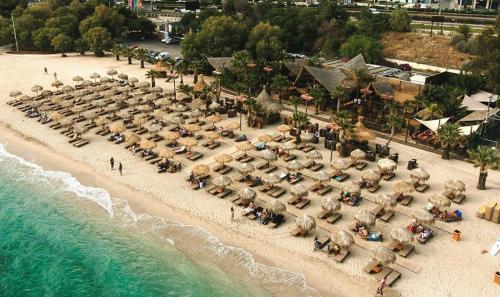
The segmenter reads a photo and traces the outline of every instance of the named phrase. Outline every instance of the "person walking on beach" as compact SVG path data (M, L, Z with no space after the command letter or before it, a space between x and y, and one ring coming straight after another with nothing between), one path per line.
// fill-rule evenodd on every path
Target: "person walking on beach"
M119 162L119 166L118 169L121 176L122 176L122 173L123 167L121 162Z
M377 289L377 293L379 296L383 296L383 293L384 289L386 286L387 277L384 277L380 282L378 287Z
M114 168L114 159L115 158L111 157L110 162L111 170L115 169Z
M54 74L53 73L55 80L57 80L57 73L55 71Z
M48 75L48 71L47 67L44 67L44 74L47 75Z
M234 209L231 205L231 210L230 208L231 212L231 221L234 221Z

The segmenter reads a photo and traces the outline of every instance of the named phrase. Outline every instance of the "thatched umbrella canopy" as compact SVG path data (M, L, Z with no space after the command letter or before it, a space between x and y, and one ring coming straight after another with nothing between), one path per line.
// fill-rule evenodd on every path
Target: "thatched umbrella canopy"
M264 159L268 161L268 162L277 160L277 155L274 151L267 149L260 151L260 156Z
M336 212L341 209L341 205L339 201L333 197L331 196L325 196L321 201L321 206L323 210L327 211L331 214L335 213Z
M125 138L126 142L134 144L140 141L142 139L139 136L133 133L130 133L125 136Z
M48 97L53 95L53 92L49 90L44 90L39 94L44 97Z
M53 97L49 100L53 103L56 104L60 104L63 100L63 98L59 96L55 96L56 97Z
M9 94L9 96L15 98L13 99L17 99L18 95L19 96L23 94L19 91L17 90L15 91L11 91Z
M355 125L352 134L352 138L360 142L372 140L376 138L376 135L367 128L366 127L363 123L363 117L359 115L358 120L358 121Z
M371 169L370 169L363 172L362 171L361 177L362 179L370 182L374 182L379 181L381 177L379 172L375 170Z
M292 142L285 142L285 143L281 145L281 148L289 153L291 149L292 150L296 148L296 144Z
M332 176L323 170L320 170L314 174L314 179L315 179L321 184L330 180L331 177Z
M43 105L43 102L37 101L33 102L29 105L33 108L38 108Z
M203 75L200 75L198 80L197 82L193 87L193 91L198 92L202 92L203 90L207 85L205 81L204 80Z
M393 191L396 193L401 193L404 195L408 195L414 192L415 190L414 185L411 183L407 181L402 181L395 183L393 186Z
M423 209L417 209L412 211L412 218L414 218L418 223L425 224L430 224L434 223L435 219L435 217L429 212Z
M124 80L128 80L128 75L124 73L119 73L117 77L120 79Z
M272 137L270 135L266 134L263 134L258 136L258 139L260 142L267 143L272 141Z
M20 101L25 102L31 101L32 99L31 97L26 95L22 95L19 99Z
M313 150L311 151L306 154L306 158L309 159L310 159L314 162L313 163L318 159L322 159L322 156L320 152L316 150Z
M139 83L138 84L137 86L141 89L146 89L150 87L150 83L146 81L143 81Z
M450 179L452 180L447 180L444 185L446 190L448 193L452 193L455 196L457 196L466 191L465 183L457 179Z
M118 74L118 73L115 69L111 69L107 71L106 74L112 77Z
M204 136L208 139L210 144L215 142L216 139L220 138L220 134L218 132L214 131L209 131L205 133Z
M170 99L164 98L162 98L155 102L159 105L163 107L168 106L172 104L172 101Z
M205 118L206 121L212 123L213 125L213 127L215 127L215 123L220 122L221 118L218 116L214 114L212 115L211 115Z
M252 202L255 198L256 196L256 192L252 189L248 187L247 187L238 191L238 196L242 201L245 204Z
M236 147L238 150L243 151L246 156L247 151L254 149L255 149L255 146L249 142L244 142L237 144Z
M332 240L333 242L338 245L342 248L349 248L353 243L354 245L354 240L351 234L350 234L345 231L341 230L332 235Z
M359 211L354 215L355 220L362 224L367 226L371 226L375 225L375 221L376 217L369 211L365 209L363 209Z
M384 209L386 209L388 210L393 208L397 203L397 198L392 195L384 194L380 194L382 195L377 196L375 200L376 203L384 207Z
M190 104L191 107L197 109L199 109L205 106L205 102L201 99L199 98L197 98L193 100Z
M263 89L261 93L257 96L256 101L262 108L265 113L269 114L278 113L282 110L282 106L279 102L275 101L272 100L271 96L267 91L265 86L263 86Z
M229 177L224 175L219 175L221 176L218 176L211 182L215 185L219 187L224 188L228 186L232 183L232 181Z
M390 235L391 233L391 238L396 241L403 245L410 243L413 239L414 237L412 233L405 228L395 228L391 230Z
M178 126L184 123L185 121L183 117L179 116L173 116L168 118L168 122L176 125L177 126Z
M110 82L111 82L111 78L110 78L106 76L104 78L103 76L100 80L101 83L106 84Z
M307 232L315 228L316 227L316 223L314 218L313 216L304 214L304 215L301 216L296 218L296 222L295 220L297 227L298 227L304 231Z
M337 172L341 172L341 171L346 169L350 167L351 163L348 161L344 159L336 159L331 163L331 167L337 171Z
M397 164L392 160L387 158L383 158L378 161L378 167L382 172L386 172L387 173L392 172L397 168Z
M178 104L174 106L173 107L172 109L178 112L183 112L187 110L189 108L185 105L181 104Z
M179 132L171 131L166 131L168 130L161 132L161 136L163 136L166 140L171 141L175 141L180 138L180 136Z
M366 158L366 153L360 149L356 149L351 152L350 157L353 163L356 164L360 161L365 160Z
M159 131L163 129L163 126L160 124L156 123L154 124L150 124L147 128L147 129L151 134L156 135L157 135Z
M69 108L74 106L74 102L70 100L66 100L68 101L62 101L60 104L61 107L64 108Z
M51 112L49 116L52 121L58 122L64 118L64 116L58 112Z
M192 147L197 145L198 143L198 141L196 139L192 138L182 138L178 140L179 143L184 146L188 148L189 150Z
M159 86L156 86L151 88L151 92L155 94L158 94L163 92L163 88Z
M71 118L66 118L68 117L61 119L59 122L59 124L63 127L65 127L72 126L74 122L73 121Z
M142 105L141 105L137 107L138 110L142 112L146 112L144 113L149 114L153 109L154 108L150 105L146 104Z
M356 194L354 195L361 193L361 189L359 185L356 183L352 182L348 182L343 184L342 185L342 190L345 192L351 193L352 194Z
M118 87L118 91L119 91L123 94L127 94L127 95L134 89L129 85L126 85Z
M241 125L237 122L231 122L227 124L224 127L229 130L234 130L239 128L240 126Z
M276 174L274 173L270 173L265 175L262 177L262 180L266 183L273 185L281 182L281 178Z
M65 93L69 93L74 91L74 88L68 85L62 87L62 91Z
M34 85L31 89L32 92L37 93L37 96L39 92L43 90L43 87L39 85Z
M224 166L224 164L232 161L233 159L230 155L226 154L221 154L214 157L214 160L223 166Z
M153 141L145 139L142 139L139 143L140 148L141 148L145 150L149 150L155 148L157 145L157 143Z
M57 89L62 86L64 85L61 81L57 80L55 80L55 81L51 83L51 86L58 88Z
M175 153L168 149L164 147L160 147L156 149L156 152L160 158L165 159L172 159L175 155Z
M164 117L166 117L167 114L162 110L158 109L157 109L153 111L153 115L155 119L160 120Z
M109 130L113 133L121 133L125 131L126 129L126 128L123 124L119 123L115 123L110 125Z
M395 262L396 260L396 256L393 251L388 248L383 246L380 246L370 251L370 256L375 260L379 262L383 265L387 265Z
M222 106L218 103L214 101L215 102L209 103L211 104L207 107L211 110L214 111L221 107Z
M74 106L72 110L73 110L73 112L77 114L79 116L82 112L86 110L86 108L82 105L77 105L75 106Z
M243 163L239 165L237 169L240 173L244 175L254 171L255 169L255 168L252 164L248 163Z
M410 171L410 175L412 179L419 183L421 183L427 181L430 177L429 173L426 170L419 167Z
M80 76L74 76L72 80L77 83L78 86L83 80L84 82L84 79Z
M441 193L437 193L428 198L428 201L432 203L435 206L439 208L444 207L449 207L451 204L451 200L447 198L445 194Z
M279 214L286 211L286 207L285 204L280 201L276 199L274 200L273 200L269 203L268 204L268 209L275 214Z
M89 128L85 126L80 124L76 124L73 128L74 133L78 134L76 135L81 135L88 131L89 129Z
M285 137L286 132L289 132L291 129L292 128L288 125L283 125L285 124L277 126L277 128L276 128L279 132L283 133L283 137Z
M90 76L91 79L94 79L95 83L101 76L97 73L92 73Z
M109 123L109 120L107 118L103 117L99 117L95 122L98 127L102 127Z
M299 184L298 184L291 187L290 188L290 193L295 197L307 197L309 192L308 188L303 185Z
M129 83L134 84L139 82L139 81L138 79L134 77L130 77L128 80Z
M133 124L139 126L137 127L141 128L143 124L147 122L147 118L143 117L135 117L133 121Z
M201 127L199 125L193 124L186 124L188 125L184 125L183 128L188 131L192 133L193 133L197 132L201 130Z
M198 176L204 176L208 174L209 174L210 170L209 166L208 166L204 164L198 164L194 166L193 166L191 171L193 175Z
M286 168L290 171L295 172L297 172L303 169L304 165L299 161L295 160L292 160L286 164Z
M83 80L85 81L82 81L81 85L85 87L88 87L92 85L93 84L92 81L88 80Z
M204 115L204 113L199 109L195 109L191 111L189 115L190 115L191 118L198 120L199 118L200 117Z

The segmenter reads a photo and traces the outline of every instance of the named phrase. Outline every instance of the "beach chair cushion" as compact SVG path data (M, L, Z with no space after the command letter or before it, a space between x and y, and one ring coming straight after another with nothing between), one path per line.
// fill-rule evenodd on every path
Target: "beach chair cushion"
M386 210L388 211L385 211L383 215L380 218L382 221L387 222L394 216L394 211L390 210Z
M340 213L337 213L333 214L327 217L326 220L328 223L333 224L337 221L342 217L342 214Z
M311 201L312 200L308 199L303 198L300 202L296 203L295 206L296 207L300 209L302 209L310 203Z
M415 186L415 190L419 192L425 192L429 187L429 185L427 184L423 184L421 185Z
M406 258L409 255L414 251L415 247L413 245L409 244L407 244L404 248L400 250L398 254L401 256Z
M341 263L349 256L350 252L350 251L345 249L341 249L340 253L334 256L334 260L337 262Z
M356 169L359 170L363 170L367 165L367 163L365 162L361 162L356 165L355 166Z

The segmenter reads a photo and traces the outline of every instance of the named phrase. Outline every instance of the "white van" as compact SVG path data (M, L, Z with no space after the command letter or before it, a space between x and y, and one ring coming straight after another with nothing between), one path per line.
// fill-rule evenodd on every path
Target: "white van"
M157 60L166 60L170 58L170 54L167 52L162 52L158 54L155 58Z

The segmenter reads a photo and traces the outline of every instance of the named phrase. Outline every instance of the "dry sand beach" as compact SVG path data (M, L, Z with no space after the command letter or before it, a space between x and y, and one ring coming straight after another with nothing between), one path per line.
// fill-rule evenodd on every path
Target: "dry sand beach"
M366 242L355 235L355 244L351 249L351 254L344 263L338 263L324 253L313 252L312 238L315 234L326 235L339 230L348 230L348 225L354 222L353 214L360 209L373 209L376 195L383 193L392 194L392 184L409 179L410 174L406 167L407 161L416 157L420 166L430 173L429 190L424 193L416 193L411 209L423 208L431 194L441 192L444 181L456 177L466 183L466 201L460 205L451 205L463 212L464 220L453 223L435 222L436 236L424 246L415 241L416 252L408 258L398 257L395 264L390 264L403 275L387 292L388 296L498 296L500 287L493 282L493 276L500 266L500 256L493 257L488 254L481 254L481 249L488 249L500 235L500 225L476 218L475 213L482 204L490 199L500 200L500 172L490 171L486 191L475 191L478 170L467 163L455 160L445 161L438 155L395 143L391 145L393 151L400 154L396 178L388 182L382 181L382 187L376 194L362 193L364 198L359 207L341 206L342 219L333 225L317 220L318 227L306 238L291 237L289 231L294 225L294 215L309 214L315 216L320 209L321 196L310 194L311 204L302 210L287 206L287 223L274 230L240 216L243 209L236 207L236 221L230 221L231 199L218 199L203 191L192 191L185 179L194 163L214 166L213 157L222 153L235 154L235 140L223 139L221 147L212 151L200 149L205 157L193 163L182 157L178 159L185 165L180 173L158 175L155 167L133 155L121 145L115 145L92 131L85 133L90 145L77 149L67 143L67 137L25 116L17 109L6 104L11 90L19 90L29 95L32 84L39 84L48 88L54 79L53 75L44 75L43 68L47 67L50 74L57 72L57 78L66 84L73 85L72 77L76 75L86 77L95 72L103 74L112 68L143 81L148 67L140 69L137 61L131 66L124 59L117 61L112 57L101 58L73 56L62 58L58 55L19 55L0 54L0 105L0 141L9 151L50 169L70 172L84 184L107 189L113 196L127 199L134 212L162 216L172 220L203 227L229 245L242 248L252 254L257 262L304 275L306 284L315 289L323 296L374 296L377 282L361 269L370 261L369 250L380 245L387 245L388 240L382 243ZM408 207L397 205L395 217L388 223L376 222L388 239L392 228L406 226L411 220L411 212ZM275 134L277 127L267 127L261 130L250 129L243 125L242 132L251 140L264 133ZM111 156L124 164L124 176L119 176L116 171L110 171L108 161ZM456 229L462 231L462 240L457 242L451 239L451 232ZM362 172L348 168L352 180L359 180ZM159 79L156 84L168 91L174 85ZM321 147L322 163L327 164L330 152ZM304 280L296 275L290 280L305 286ZM258 192L259 200L269 201L273 198ZM305 161L304 153L298 151L299 160ZM375 169L377 163L369 163L368 168ZM340 183L332 180L331 184L340 188ZM309 187L313 182L309 179L304 184ZM286 164L280 159L275 164L282 165ZM193 77L186 77L185 81L191 82ZM336 188L330 196L339 194ZM304 175L313 176L306 169ZM378 137L375 142L384 143ZM242 187L235 183L232 188ZM282 202L289 195L283 195Z

